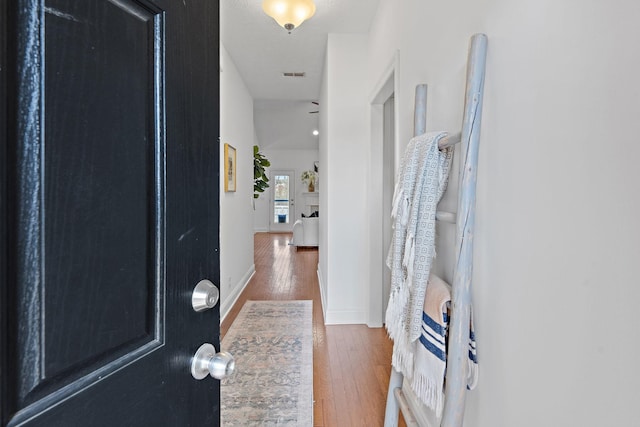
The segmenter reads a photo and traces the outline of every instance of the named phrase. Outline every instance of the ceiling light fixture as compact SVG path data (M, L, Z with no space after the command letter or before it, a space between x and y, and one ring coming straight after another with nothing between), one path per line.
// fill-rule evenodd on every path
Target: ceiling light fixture
M317 130L313 130L313 132L312 132L314 136L318 136L319 135L319 131Z
M316 8L313 0L263 0L263 10L267 15L271 17L281 26L287 30L290 34L293 29L298 27L306 20L310 18L314 15Z

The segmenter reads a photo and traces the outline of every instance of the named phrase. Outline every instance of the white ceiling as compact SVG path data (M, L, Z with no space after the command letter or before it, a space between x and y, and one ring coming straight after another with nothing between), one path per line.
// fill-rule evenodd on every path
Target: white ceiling
M315 0L316 14L290 34L262 11L262 0L220 0L221 41L229 53L254 100L254 122L261 148L303 149L316 148L318 139L310 133L318 127L318 115L308 113L319 109L310 101L318 101L328 33L364 33L368 31L378 5L379 0ZM305 72L306 76L302 78L284 78L282 72Z
M312 134L313 130L318 128L318 114L310 114L309 111L317 111L319 107L308 101L276 100L254 100L254 124L260 143L260 148L281 149L318 149L318 137Z

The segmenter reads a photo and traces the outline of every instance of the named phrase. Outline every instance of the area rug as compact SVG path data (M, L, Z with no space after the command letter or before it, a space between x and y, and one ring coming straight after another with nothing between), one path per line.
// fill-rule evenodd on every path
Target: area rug
M312 301L247 301L223 338L221 347L235 357L236 373L221 382L221 418L223 426L313 426L313 349L312 326Z

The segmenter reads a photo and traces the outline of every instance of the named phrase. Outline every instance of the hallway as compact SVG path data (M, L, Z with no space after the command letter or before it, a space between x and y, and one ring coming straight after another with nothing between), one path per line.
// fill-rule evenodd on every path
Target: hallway
M221 325L221 333L223 337L246 300L313 300L314 368L314 426L382 426L383 422L390 371L392 344L384 328L371 329L364 325L324 325L321 300L317 275L318 251L314 249L298 249L288 245L292 234L257 233L254 240L255 250L255 274Z

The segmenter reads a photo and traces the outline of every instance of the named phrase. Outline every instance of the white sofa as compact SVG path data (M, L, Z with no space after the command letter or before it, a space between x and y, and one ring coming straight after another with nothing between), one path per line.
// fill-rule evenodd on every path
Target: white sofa
M294 223L293 230L293 237L291 245L299 247L318 247L319 223L319 217L312 217L310 218L301 218Z

